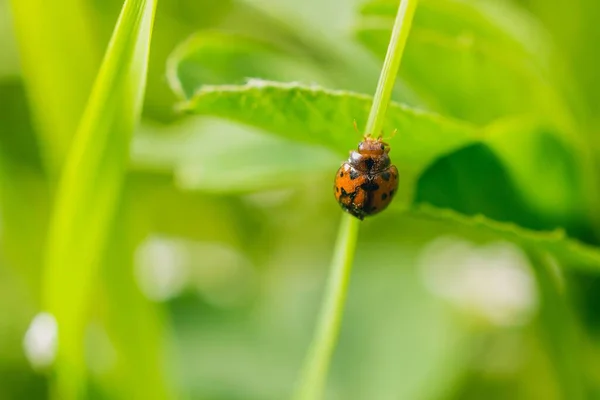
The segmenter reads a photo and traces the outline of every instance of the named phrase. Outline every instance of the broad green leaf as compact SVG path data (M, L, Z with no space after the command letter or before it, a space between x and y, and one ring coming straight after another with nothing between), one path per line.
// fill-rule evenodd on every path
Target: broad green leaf
M43 159L52 176L57 176L70 145L73 134L76 130L84 108L100 59L100 52L94 40L91 28L89 11L83 2L76 0L62 0L54 3L42 0L13 0L11 2L22 70L34 118L36 130L43 145Z
M345 155L356 147L361 138L352 128L354 118L361 124L365 122L371 103L369 96L344 91L334 91L315 86L309 87L293 83L281 83L253 80L244 86L206 86L197 91L194 97L182 107L195 114L216 116L247 124L295 141L323 146ZM479 139L476 129L469 125L394 103L389 109L386 130L387 135L394 129L398 129L398 134L389 140L392 148L390 155L402 173L406 202L411 198L412 185L418 174L435 159ZM331 165L332 171L337 167L337 163Z
M408 215L420 219L436 221L446 225L456 233L463 229L473 232L477 232L482 237L502 238L526 248L535 249L539 251L546 251L556 257L566 267L596 273L600 272L600 248L587 245L567 237L563 229L556 229L552 231L537 231L525 229L512 223L495 221L482 215L466 216L449 209L443 209L424 204L415 207L408 211Z
M540 163L546 163L546 159L537 160L537 151L527 155L533 158L530 163L519 163L511 164L511 158L506 162L500 158L494 148L481 144L475 144L459 150L452 154L436 160L420 177L416 187L415 203L430 203L439 207L449 208L468 215L482 214L499 221L513 222L531 229L544 230L562 227L571 235L586 240L594 240L586 204L590 197L575 197L583 192L579 177L569 175L572 165L565 162L564 158L557 158L555 166L546 166L547 175L539 174L535 176L535 170L526 170ZM568 184L571 192L556 199L551 198L553 189L562 183ZM559 155L565 155L560 148L552 148ZM543 135L540 140L548 140ZM540 187L536 193L535 187ZM566 203L558 202L563 199ZM528 178L533 181L524 181ZM547 144L556 143L551 141Z
M155 5L154 0L127 0L124 5L75 137L73 145L68 155L57 191L54 210L51 221L45 264L44 291L44 307L57 318L59 329L59 341L56 365L56 397L68 400L79 398L85 394L85 366L83 358L82 343L87 307L93 292L93 283L96 276L119 199L123 178L128 162L129 142L140 113L145 85L148 55Z
M469 215L480 213L497 220L514 222L532 229L551 229L559 226L565 228L569 234L587 241L593 240L593 222L590 218L597 196L597 185L589 156L589 151L579 142L568 137L553 125L533 118L510 118L500 120L483 128L482 143L469 146L437 160L421 176L418 184L416 201L432 203L437 206L450 208Z
M499 120L486 127L485 141L500 159L521 193L534 208L552 218L579 220L587 219L593 203L594 194L597 190L597 185L594 181L589 150L581 141L567 135L553 124L529 118L516 118Z
M189 98L193 96L193 91L205 84L220 84L243 83L249 78L259 78L286 81L294 79L306 81L312 81L327 82L315 68L304 67L282 48L275 44L256 38L240 34L234 34L215 31L205 31L196 34L177 47L168 60L167 73L171 86L181 98Z
M413 201L431 203L440 207L448 207L469 215L480 213L494 219L513 222L532 229L551 229L560 225L577 237L590 238L590 224L587 217L594 197L589 164L573 155L583 154L581 145L555 130L548 131L543 125L505 122L479 128L395 104L388 113L387 131L398 127L398 135L390 140L392 160L401 170L401 193L405 204ZM294 84L280 84L262 81L253 81L243 86L205 86L183 107L194 113L222 117L254 126L298 142L321 145L340 152L355 148L357 138L345 121L355 118L360 122L368 110L370 99L362 95ZM214 166L210 155L196 157L195 168L181 168L179 177L198 177L204 172L204 182L184 178L185 186L211 190L209 171L219 170L214 179L220 191L252 190L252 185L239 185L247 178L258 182L256 189L272 179L271 172L280 170L283 183L286 163L279 156L265 152L265 157L253 158L241 148L239 154L233 144L232 150L245 166L240 173L235 161ZM213 155L220 160L227 159L228 155L217 152ZM229 189L226 182L219 181L219 177L231 177ZM338 165L331 161L330 172ZM158 150L150 153L159 153L161 146L151 146Z
M534 21L507 5L493 7L490 2L465 2L450 0L428 0L420 3L408 42L400 74L413 89L436 110L463 119L478 123L487 123L500 116L533 112L547 116L563 126L571 127L573 123L569 107L555 87L556 82L549 55L551 49L547 36ZM368 4L363 12L363 19L357 30L358 39L382 58L385 53L397 2L389 0ZM502 12L495 12L492 8L499 8Z
M428 203L438 207L448 208L467 215L482 214L495 220L515 222L520 225L535 229L553 229L556 225L546 226L548 221L540 218L539 214L529 206L517 188L501 161L491 148L480 143L462 148L451 154L438 159L419 176L414 200L415 204Z

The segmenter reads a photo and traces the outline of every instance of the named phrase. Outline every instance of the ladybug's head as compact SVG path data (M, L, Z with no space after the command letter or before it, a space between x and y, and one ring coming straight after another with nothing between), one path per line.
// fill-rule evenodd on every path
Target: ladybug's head
M389 145L387 143L383 142L381 137L375 139L369 136L365 136L364 140L359 143L358 148L358 152L363 155L375 155L373 156L381 155L389 153L390 149Z

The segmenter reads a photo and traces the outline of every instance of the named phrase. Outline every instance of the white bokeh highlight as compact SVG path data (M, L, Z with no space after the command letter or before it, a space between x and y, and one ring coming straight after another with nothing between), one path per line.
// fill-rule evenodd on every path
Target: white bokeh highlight
M26 357L32 366L37 369L41 369L51 366L55 359L56 355L58 340L58 325L54 316L46 312L41 312L34 317L25 334L23 341L23 345Z
M156 301L165 301L179 294L184 287L188 278L188 272L187 267L189 263L187 257L185 250L181 244L175 240L155 236L157 237L151 237L139 246L136 252L135 261L135 271L138 284L143 293L150 299Z
M535 280L531 273L528 261L520 249L508 242L495 242L480 247L468 241L454 237L444 236L434 240L424 247L419 258L419 265L426 287L434 294L448 301L456 307L478 319L496 326L519 326L528 322L536 311L538 303L538 296Z

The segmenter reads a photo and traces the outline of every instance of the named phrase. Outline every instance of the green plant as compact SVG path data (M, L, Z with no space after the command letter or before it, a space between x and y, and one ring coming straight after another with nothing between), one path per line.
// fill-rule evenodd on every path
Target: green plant
M0 279L0 305L4 311L0 345L0 398L47 398L47 380L56 398L154 398L277 399L289 397L298 383L298 398L518 398L579 399L593 397L598 392L597 277L600 267L597 113L600 83L593 63L600 6L594 0L576 0L568 5L537 0L497 1L420 0L404 50L385 51L398 45L397 0L303 2L251 0L159 2L154 22L155 1L80 1L0 0ZM351 126L354 119L369 132L399 130L391 142L391 158L400 171L399 194L385 213L360 223L343 214L331 195L332 174L360 139ZM20 349L31 319L42 310L52 313L58 322L59 347L55 358L40 367L49 374L34 373ZM322 298L326 298L320 337L311 338ZM373 97L382 62L386 66ZM325 287L330 261L332 278Z

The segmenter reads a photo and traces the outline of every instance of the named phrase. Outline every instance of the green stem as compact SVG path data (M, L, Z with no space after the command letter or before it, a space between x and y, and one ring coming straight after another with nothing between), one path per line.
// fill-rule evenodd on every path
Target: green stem
M413 17L417 6L418 0L402 0L399 6L390 41L372 106L367 123L365 132L377 135L383 128L385 116L391 97L409 32L411 27Z
M337 239L325 300L322 308L316 333L310 348L304 368L299 388L295 398L299 400L309 400L321 398L324 387L331 358L337 340L342 318L344 305L348 290L350 274L355 251L359 227L359 220L349 215L343 215Z
M298 400L314 400L322 398L330 362L339 334L349 283L349 279L357 241L360 221L346 213L342 218L324 302L321 310L317 329L309 350L296 394L294 398ZM365 132L371 133L381 131L388 106L390 102L396 78L418 0L402 0L394 25L388 49L380 77Z

